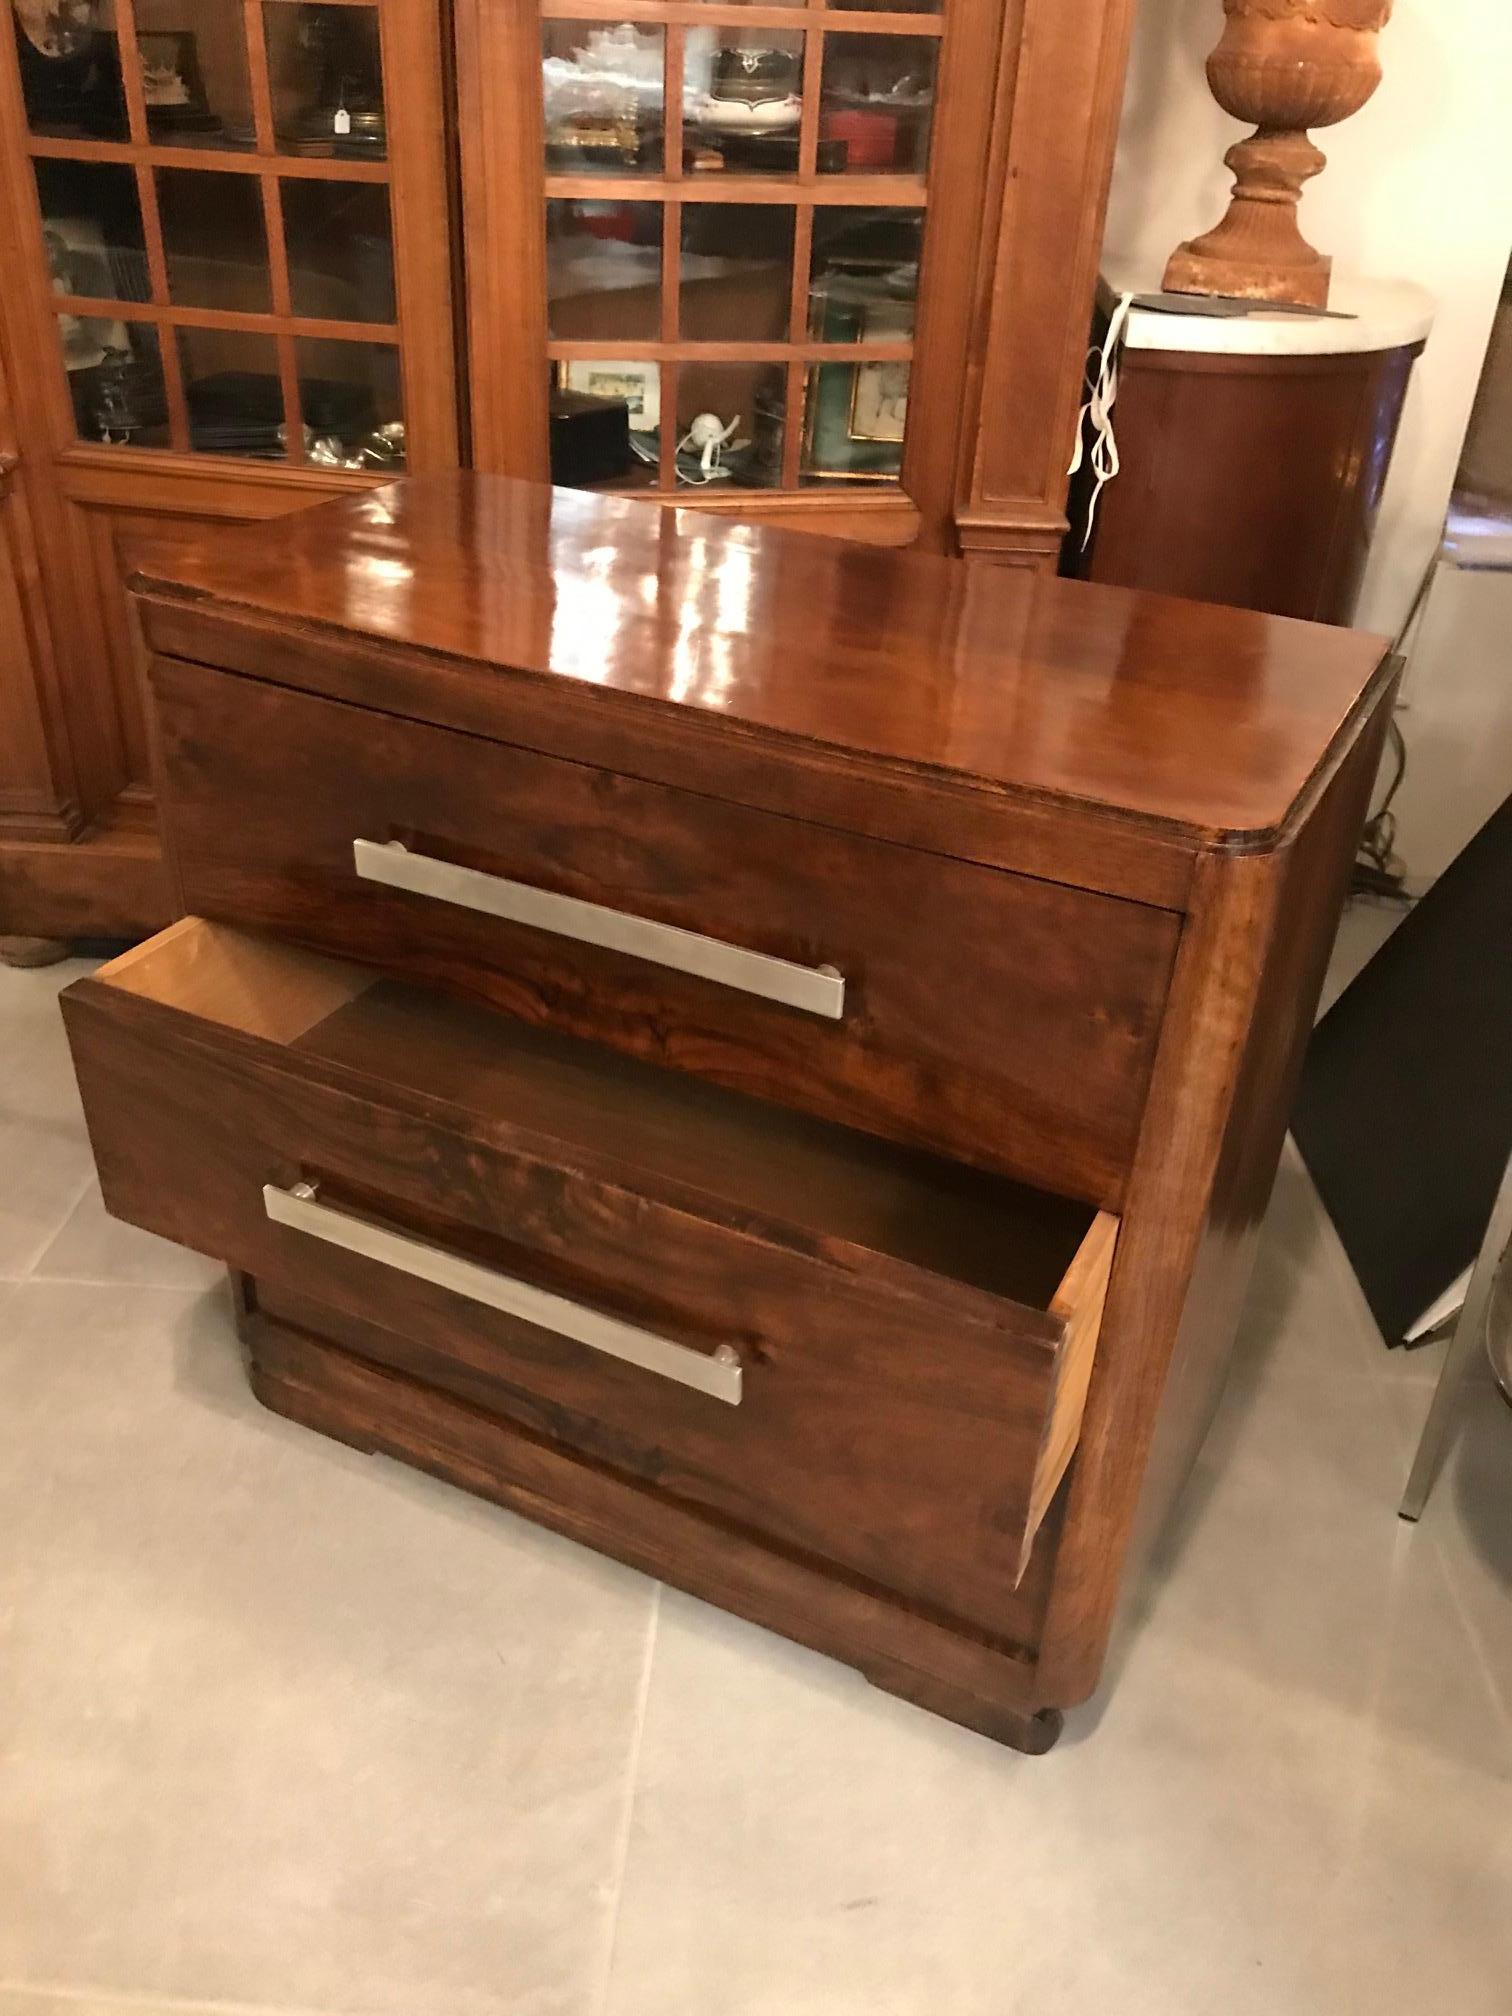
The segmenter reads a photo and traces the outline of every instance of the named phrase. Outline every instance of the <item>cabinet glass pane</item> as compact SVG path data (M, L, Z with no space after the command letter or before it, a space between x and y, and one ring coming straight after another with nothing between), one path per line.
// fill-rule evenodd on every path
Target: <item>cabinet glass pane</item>
M707 363L685 360L678 369L677 414L677 480L688 488L773 487L781 482L783 367L765 363Z
M854 363L819 364L809 370L801 476L805 483L895 480L901 468L910 368L906 362L863 361Z
M687 30L684 61L684 157L689 172L792 173L797 169L802 86L804 35L792 30L748 29L733 25Z
M406 458L399 353L394 346L344 340L301 338L296 347L299 384L307 458L319 465L367 469L402 469Z
M680 306L680 337L697 341L785 341L789 332L796 211L788 205L697 203L683 207Z
M59 336L79 437L92 444L162 448L170 444L158 335L153 324L59 315Z
M289 177L282 182L281 194L293 313L311 318L392 323L397 317L389 195L383 184Z
M663 159L665 33L658 26L549 20L542 26L542 78L546 160L550 173L656 173Z
M827 342L892 341L910 339L914 331L922 237L922 214L914 211L846 207L818 207L814 220L809 293L809 326L812 337Z
M555 338L602 341L654 340L660 332L662 206L650 203L550 200L547 204L547 277L549 334Z
M924 37L845 33L826 37L820 108L821 169L826 172L898 172L922 175L926 171L939 43Z
M34 163L47 261L55 293L147 302L150 292L136 177L128 166L104 163L41 159Z
M245 11L239 0L133 0L149 136L154 141L170 146L250 148L255 141L247 62Z
M279 459L288 452L276 344L272 337L249 332L182 328L176 332L190 418L191 444L196 452L260 459Z
M264 16L276 137L281 151L341 158L382 158L386 153L386 123L378 14L375 7L325 4L290 4L290 0L265 0Z
M244 313L272 311L272 295L260 180L250 175L179 169L159 169L156 184L172 304Z
M126 140L128 127L113 9L108 0L10 0L27 123L33 133Z

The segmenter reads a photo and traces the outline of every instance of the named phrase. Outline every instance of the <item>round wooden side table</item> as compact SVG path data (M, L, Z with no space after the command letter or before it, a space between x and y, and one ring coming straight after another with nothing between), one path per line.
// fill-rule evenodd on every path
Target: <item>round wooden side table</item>
M1080 550L1088 494L1073 492L1067 570L1094 580L1344 625L1353 616L1412 368L1430 333L1435 305L1427 291L1410 283L1353 280L1342 274L1335 279L1329 317L1261 310L1229 318L1135 307L1128 316L1113 423L1121 469L1100 495L1091 547ZM1158 279L1111 271L1101 284L1105 316L1122 292L1158 292Z

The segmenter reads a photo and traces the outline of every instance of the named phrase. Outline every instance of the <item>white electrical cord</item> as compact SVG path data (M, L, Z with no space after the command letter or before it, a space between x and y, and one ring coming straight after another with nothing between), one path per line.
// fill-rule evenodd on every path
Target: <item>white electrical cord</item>
M1073 476L1079 471L1085 454L1095 479L1081 545L1084 552L1090 543L1097 507L1104 487L1118 474L1120 465L1112 418L1118 390L1120 355L1134 296L1126 292L1119 297L1100 348L1094 344L1088 352L1085 386L1089 396L1078 414L1075 446L1068 473ZM1090 445L1086 439L1089 423L1092 435Z

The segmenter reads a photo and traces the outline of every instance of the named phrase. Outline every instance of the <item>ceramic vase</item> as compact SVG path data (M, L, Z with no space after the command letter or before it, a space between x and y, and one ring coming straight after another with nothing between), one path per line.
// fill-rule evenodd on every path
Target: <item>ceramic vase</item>
M1177 248L1163 281L1168 291L1225 295L1318 307L1327 306L1332 261L1309 245L1299 229L1298 207L1303 184L1326 166L1326 158L1308 137L1309 129L1331 126L1353 115L1368 101L1382 78L1377 39L1391 12L1392 0L1224 0L1225 30L1206 67L1210 88L1223 109L1256 127L1254 134L1231 148L1225 158L1236 179L1228 214L1214 230Z

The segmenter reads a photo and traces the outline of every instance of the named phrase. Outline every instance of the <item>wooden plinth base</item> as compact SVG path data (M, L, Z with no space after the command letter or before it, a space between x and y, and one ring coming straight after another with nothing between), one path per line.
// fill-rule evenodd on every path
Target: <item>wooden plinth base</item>
M1061 1714L1032 1701L1032 1663L1021 1654L903 1605L881 1591L811 1560L774 1550L741 1531L577 1457L433 1387L374 1365L271 1317L259 1307L255 1284L241 1276L236 1282L241 1333L249 1349L251 1386L264 1406L365 1452L380 1452L425 1470L747 1619L852 1665L876 1686L1022 1752L1042 1755L1061 1731Z
M1267 262L1245 254L1228 259L1203 252L1196 241L1180 246L1168 262L1162 284L1167 293L1221 297L1326 309L1330 298L1332 260L1314 253L1307 262Z
M0 936L0 964L16 969L40 968L59 963L69 956L69 947L65 941L33 936Z

